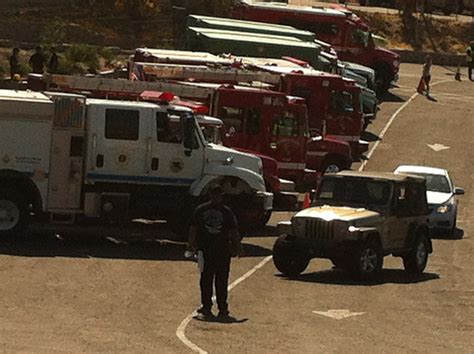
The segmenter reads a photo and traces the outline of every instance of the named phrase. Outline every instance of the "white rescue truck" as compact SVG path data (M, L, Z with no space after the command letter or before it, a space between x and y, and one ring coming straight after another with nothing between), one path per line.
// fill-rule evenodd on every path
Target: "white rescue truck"
M222 185L228 202L242 222L251 223L254 217L271 210L273 194L265 191L261 160L257 157L210 143L205 140L190 109L169 105L158 105L153 103L87 99L83 96L60 93L40 93L25 91L0 90L0 235L17 234L34 219L49 223L76 224L92 220L100 224L119 224L138 218L165 219L178 229L184 230L193 207L205 198L209 187L217 182ZM181 124L169 124L176 118Z

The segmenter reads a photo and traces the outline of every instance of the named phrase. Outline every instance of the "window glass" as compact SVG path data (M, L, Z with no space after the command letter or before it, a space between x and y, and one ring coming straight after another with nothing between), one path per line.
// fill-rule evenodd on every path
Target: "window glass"
M333 203L338 204L343 203L366 205L384 205L388 203L390 199L391 190L391 186L389 182L376 181L360 178L324 178L318 192L318 199L330 204Z
M105 139L126 140L138 140L139 136L139 111L135 110L113 109L106 109L105 134Z
M253 135L257 135L259 132L260 128L261 114L260 110L256 109L249 109L247 113L246 132L249 134Z
M337 112L353 112L354 110L353 96L349 93L344 91L333 91L332 94L331 99L331 103L332 111Z
M368 31L364 31L360 29L356 29L352 31L352 33L351 40L353 44L365 47L368 47L370 34Z
M220 117L231 132L231 129L233 132L238 133L242 131L244 115L244 112L242 108L223 106L220 111Z
M159 142L174 143L178 144L182 143L182 133L180 116L178 115L170 114L166 112L157 112L156 116L157 130L157 139Z
M277 118L274 122L273 129L273 135L277 136L281 136L290 137L298 136L298 121L296 117L291 112L286 112L284 117Z
M426 174L416 173L411 173L411 172L408 174L418 175L424 177L426 181L426 187L427 191L446 193L451 193L452 191L448 180L445 176L441 175Z

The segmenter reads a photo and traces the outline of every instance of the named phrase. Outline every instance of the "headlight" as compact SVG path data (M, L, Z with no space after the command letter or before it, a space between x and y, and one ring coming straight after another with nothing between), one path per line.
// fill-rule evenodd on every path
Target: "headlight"
M393 62L393 66L396 68L398 68L400 64L401 63L397 60L394 60Z
M442 205L437 208L437 213L442 214L450 212L452 208L452 205L448 204L450 205Z

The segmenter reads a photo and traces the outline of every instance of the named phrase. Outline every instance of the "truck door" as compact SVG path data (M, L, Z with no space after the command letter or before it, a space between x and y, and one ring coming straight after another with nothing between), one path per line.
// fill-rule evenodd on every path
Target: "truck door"
M93 103L88 106L88 113L90 126L89 133L89 147L88 172L87 176L89 182L132 183L143 182L148 166L146 157L152 111L151 107L137 105L117 104L112 105L105 102L98 104Z
M167 110L160 109L154 111L154 116L152 122L152 132L151 137L148 142L148 150L146 154L147 162L147 171L152 178L162 184L179 185L185 186L189 185L202 174L204 163L204 145L197 131L197 126L194 119L191 119L191 113L186 111L179 111L171 109ZM191 133L187 136L193 135L190 140L191 146L185 147L186 132Z
M350 142L358 142L360 138L360 134L362 129L362 119L355 119L354 115L358 115L358 109L357 105L358 99L352 93L347 91L333 90L331 93L326 125L327 133L337 138Z
M53 128L49 180L49 188L47 206L49 212L79 211L81 203L81 192L83 177L83 172L85 145L85 133L84 129L86 104L85 106L85 96L54 93L47 94L54 101L55 110Z

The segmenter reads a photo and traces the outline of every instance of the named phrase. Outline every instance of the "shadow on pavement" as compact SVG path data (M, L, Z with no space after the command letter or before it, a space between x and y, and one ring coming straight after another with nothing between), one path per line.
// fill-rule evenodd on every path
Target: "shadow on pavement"
M383 95L380 97L379 98L380 103L385 102L406 102L407 99L394 94L390 92L387 92L387 93Z
M267 225L262 228L257 229L249 231L242 232L242 234L244 238L260 237L273 237L278 236L276 226Z
M369 286L387 284L408 284L419 283L437 279L440 278L438 274L432 273L423 273L419 275L413 275L407 274L404 270L392 269L383 269L379 275L375 278L370 280L360 280L356 279L349 273L339 269L332 269L330 270L302 274L294 278L286 278L290 281L296 281L312 283L339 285L362 286Z
M101 234L88 234L84 235L70 234L60 234L49 233L47 234L27 234L19 238L6 238L0 241L0 254L7 255L29 257L59 257L92 258L155 260L190 261L184 257L185 243L147 237L114 237ZM266 248L243 242L244 253L243 257L259 257L271 255L271 250Z
M432 239L451 240L459 240L463 239L464 235L464 230L462 229L456 228L453 233L450 233L450 231L441 231L443 230L436 231L432 231L431 236Z
M377 141L382 139L377 135L373 133L368 131L364 131L361 135L361 139L370 142L372 142Z
M221 318L215 316L211 317L205 317L198 315L193 317L193 319L203 322L216 323L227 324L244 323L248 321L248 318L246 318L238 319L232 316L225 317Z

